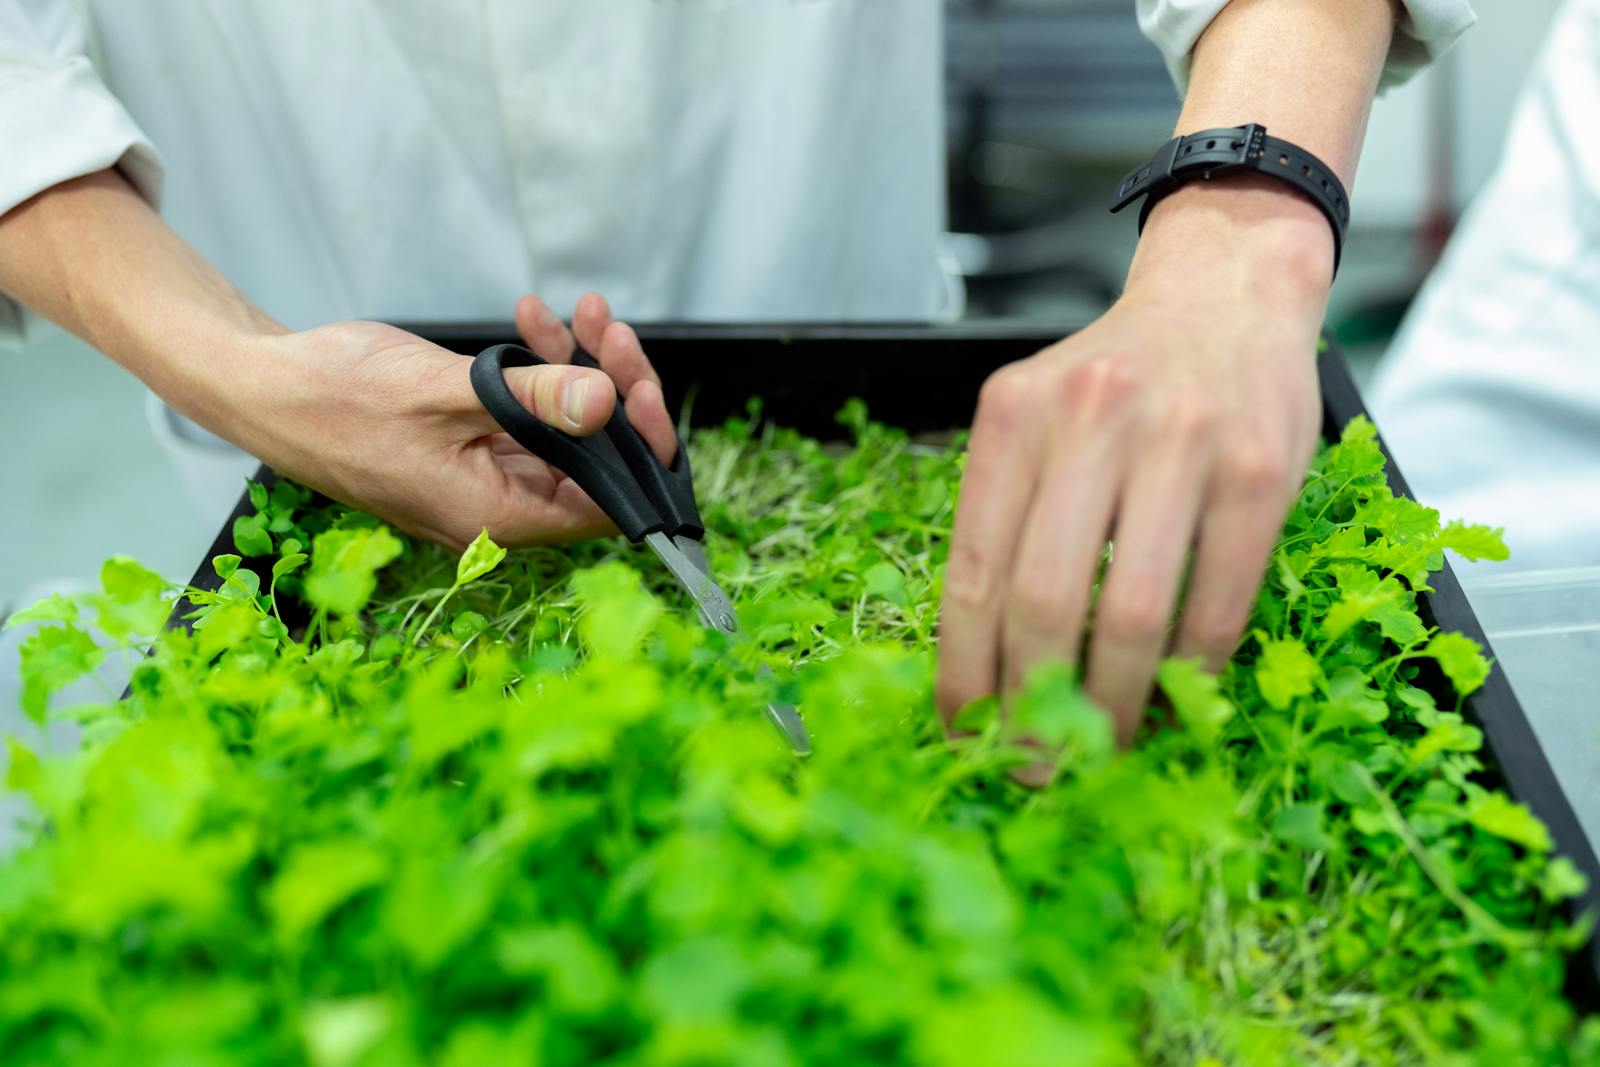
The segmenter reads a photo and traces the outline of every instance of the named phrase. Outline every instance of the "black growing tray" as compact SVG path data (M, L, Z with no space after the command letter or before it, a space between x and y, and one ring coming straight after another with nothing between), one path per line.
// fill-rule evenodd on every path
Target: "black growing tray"
M748 399L761 397L763 417L820 438L839 436L835 414L850 397L862 397L874 419L915 432L969 426L978 390L989 373L1002 364L1026 357L1072 331L1033 323L988 322L941 325L909 324L650 324L636 327L663 380L669 411L688 410L692 425L713 425L745 412ZM1559 852L1588 877L1588 891L1571 903L1571 915L1600 914L1600 864L1503 670L1495 663L1484 686L1465 700L1464 715L1483 730L1491 775L1547 825ZM1433 592L1418 598L1423 622L1470 636L1494 654L1448 562L1432 579ZM1319 358L1325 436L1336 437L1346 421L1367 411L1341 353L1332 344ZM510 323L412 323L404 327L451 350L471 355L492 344L518 340ZM1600 1010L1600 940L1594 934L1569 962L1567 994L1582 1011ZM198 589L215 589L220 583L210 564L211 556L234 551L231 531L234 518L255 512L244 493L190 581ZM1391 456L1386 474L1396 495L1412 495ZM1425 670L1417 683L1442 695L1445 679ZM263 466L256 478L275 477Z

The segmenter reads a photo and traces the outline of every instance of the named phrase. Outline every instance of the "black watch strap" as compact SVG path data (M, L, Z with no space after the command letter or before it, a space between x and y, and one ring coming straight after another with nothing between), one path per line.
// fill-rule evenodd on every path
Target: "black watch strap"
M1112 212L1118 212L1140 197L1146 197L1139 219L1141 233L1153 205L1187 182L1239 171L1253 171L1280 179L1307 195L1326 217L1333 232L1335 275L1338 268L1349 217L1348 197L1343 186L1332 170L1313 154L1285 140L1268 136L1265 126L1250 124L1237 127L1210 129L1175 138L1161 147L1150 160L1131 171L1119 184Z

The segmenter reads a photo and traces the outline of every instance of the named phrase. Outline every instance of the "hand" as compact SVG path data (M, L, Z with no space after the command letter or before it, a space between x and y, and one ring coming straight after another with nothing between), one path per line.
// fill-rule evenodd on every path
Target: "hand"
M1201 655L1214 670L1226 661L1248 619L1265 564L1321 427L1314 354L1331 260L1330 233L1315 209L1286 192L1245 186L1180 192L1153 212L1124 296L1093 326L993 375L981 393L957 512L943 600L937 702L945 723L974 698L1018 690L1031 666L1044 659L1082 661L1087 692L1112 713L1123 742L1131 738L1148 699L1155 667L1171 644L1179 655ZM1195 555L1175 642L1170 629L1191 546ZM1096 602L1092 591L1108 536L1113 550Z
M485 526L501 544L520 545L603 536L616 528L577 485L507 437L479 402L468 379L471 360L394 327L372 322L346 322L261 339L249 388L216 419L222 431L275 469L343 502L372 512L408 532L460 550ZM662 461L670 461L677 443L657 377L630 326L614 321L602 297L589 293L578 304L572 332L537 298L525 295L516 306L516 326L529 349L557 366L508 369L507 379L519 399L543 421L570 434L589 434L603 427L620 396L632 421ZM568 366L574 349L574 335L601 363L603 371Z

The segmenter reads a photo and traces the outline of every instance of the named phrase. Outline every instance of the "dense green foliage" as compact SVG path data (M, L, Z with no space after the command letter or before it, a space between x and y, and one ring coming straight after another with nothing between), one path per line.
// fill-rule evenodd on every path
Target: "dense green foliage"
M935 608L961 458L958 445L921 449L852 411L853 447L838 449L742 421L693 441L712 560L756 640L735 646L699 627L652 557L618 542L506 554L483 539L458 561L285 484L253 490L259 513L234 528L241 550L277 558L266 580L222 556L220 593L199 595L196 630L162 634L122 701L49 711L51 694L101 657L87 622L131 654L166 615L170 590L130 561L108 563L102 596L40 604L24 656L27 709L83 723L81 752L41 758L13 743L8 778L42 813L31 843L0 863L0 1064L158 1065L915 1064L919 1065L1545 1063L1594 1062L1600 1038L1560 997L1564 952L1581 937L1558 916L1583 879L1550 851L1545 828L1480 776L1480 733L1459 716L1459 696L1482 684L1488 665L1469 639L1424 628L1413 599L1447 546L1476 557L1502 553L1495 535L1390 496L1370 426L1360 421L1318 455L1287 525L1249 632L1220 679L1172 660L1140 743L1125 753L1062 669L1040 671L1005 721L981 705L964 716L972 736L946 741L931 712ZM816 755L798 765L759 712L774 684L806 714ZM1028 792L1005 772L1039 753L1016 742L1024 732L1061 752L1052 784Z

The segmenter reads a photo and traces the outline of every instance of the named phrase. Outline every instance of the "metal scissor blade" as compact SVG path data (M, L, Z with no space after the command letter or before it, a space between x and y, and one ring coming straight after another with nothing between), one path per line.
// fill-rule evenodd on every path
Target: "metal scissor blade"
M686 537L670 538L660 532L646 534L644 540L695 601L703 623L732 637L742 637L736 613L728 597L712 577L700 542ZM786 703L772 702L765 707L767 716L785 737L798 756L810 754L809 736L796 708ZM770 668L763 664L758 668L764 677L773 677Z
M704 560L703 551L699 553L698 566L674 541L661 531L645 535L644 540L695 601L703 621L706 625L732 635L739 633L737 618L731 602L709 573Z

